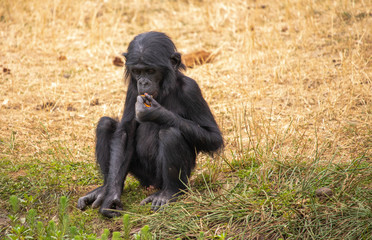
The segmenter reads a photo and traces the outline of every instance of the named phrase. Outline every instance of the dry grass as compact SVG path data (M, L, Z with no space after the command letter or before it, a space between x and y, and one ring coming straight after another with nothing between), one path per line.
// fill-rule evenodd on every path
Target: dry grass
M43 150L46 129L52 138L64 140L79 162L79 149L94 145L94 126L101 115L121 116L125 92L122 69L112 65L112 58L125 50L128 43L136 34L150 30L164 31L171 36L183 54L202 49L218 53L213 62L187 70L187 74L197 80L223 131L226 141L226 151L240 153L254 141L265 139L274 139L291 127L280 147L273 145L272 153L279 148L290 158L293 153L293 139L304 141L309 138L318 140L318 144L330 143L329 157L337 152L336 160L344 161L368 151L371 147L372 75L372 4L368 1L286 1L282 3L267 1L261 4L251 1L134 1L129 3L122 1L10 1L2 0L0 7L0 64L5 72L0 75L0 138L9 139L13 130L20 159ZM314 146L309 146L301 152L305 156L311 154ZM255 124L253 129L246 131L245 120Z

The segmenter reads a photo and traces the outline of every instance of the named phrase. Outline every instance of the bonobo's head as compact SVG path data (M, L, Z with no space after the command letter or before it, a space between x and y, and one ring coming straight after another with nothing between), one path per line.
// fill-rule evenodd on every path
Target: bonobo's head
M156 99L156 98L168 95L176 86L176 79L179 69L185 69L185 67L181 61L181 55L177 51L175 45L169 37L163 33L157 32L148 32L137 35L128 45L127 53L122 54L126 57L126 68L125 73L126 77L130 82L130 84L138 90L138 94L142 94L147 93Z

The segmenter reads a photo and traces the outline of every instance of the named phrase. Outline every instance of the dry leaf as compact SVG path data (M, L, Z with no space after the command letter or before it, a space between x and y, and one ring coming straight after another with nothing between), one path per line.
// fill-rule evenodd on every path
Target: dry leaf
M191 68L195 66L196 65L200 65L202 64L211 62L214 58L214 54L213 56L212 53L202 50L201 50L190 53L182 55L182 61L186 66Z
M113 61L113 64L116 66L123 67L124 65L124 63L121 57L115 57Z
M67 57L63 55L60 55L58 58L59 61L63 61L67 60Z
M11 70L9 68L3 67L3 73L8 74L12 73L11 72Z

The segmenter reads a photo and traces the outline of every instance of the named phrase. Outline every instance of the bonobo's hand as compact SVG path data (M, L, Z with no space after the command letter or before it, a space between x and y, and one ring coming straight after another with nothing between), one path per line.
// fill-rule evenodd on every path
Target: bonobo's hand
M137 101L135 105L136 118L138 122L154 121L162 114L159 110L163 109L161 105L154 99L149 94L145 93L145 95L141 95L137 96Z
M92 207L95 208L99 207L103 201L105 197L106 191L106 186L100 186L87 194L87 195L84 196L79 198L78 201L77 207L82 210L84 210L88 205L92 204Z
M101 186L90 192L86 195L80 198L79 198L77 206L79 209L84 210L88 205L92 204L92 207L95 208L101 206L100 211L103 215L110 218L118 216L120 216L120 212L114 210L122 210L123 205L120 201L119 194L108 194L106 191L106 186Z
M120 210L123 210L123 205L120 200L120 196L119 198L117 194L107 194L103 202L99 211L102 214L106 217L113 218L111 217L116 217L121 215Z

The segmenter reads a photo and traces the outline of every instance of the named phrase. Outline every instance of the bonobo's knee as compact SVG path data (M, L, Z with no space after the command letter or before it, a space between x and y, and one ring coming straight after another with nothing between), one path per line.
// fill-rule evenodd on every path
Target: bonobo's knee
M99 121L97 125L97 133L102 132L114 132L116 128L118 122L116 120L109 117L102 117Z
M191 160L195 158L195 152L193 149L186 140L179 129L175 128L169 128L165 129L161 129L159 132L159 143L161 147L161 154L167 158L175 158L175 156L178 160L180 156L183 159Z

